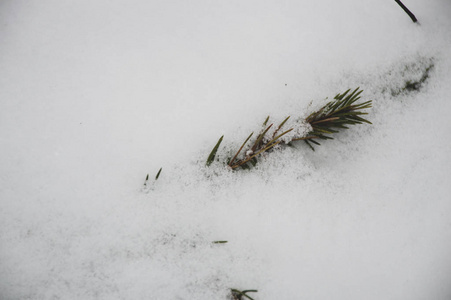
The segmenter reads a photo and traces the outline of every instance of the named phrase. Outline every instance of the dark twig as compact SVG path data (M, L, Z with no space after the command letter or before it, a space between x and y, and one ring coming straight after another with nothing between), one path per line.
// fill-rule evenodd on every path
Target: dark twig
M417 19L413 13L399 0L395 0L396 4L397 2L398 4L409 16L414 23L417 23Z

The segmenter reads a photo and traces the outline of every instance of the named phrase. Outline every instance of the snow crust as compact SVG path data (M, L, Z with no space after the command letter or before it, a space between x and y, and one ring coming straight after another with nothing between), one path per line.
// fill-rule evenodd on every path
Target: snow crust
M451 135L451 101L451 4L448 0L403 1L415 14L422 25L414 25L394 1L204 1L4 1L0 3L0 299L228 299L231 289L257 289L254 299L451 299L451 257ZM337 94L358 85L364 90L361 101L374 100L368 118L374 125L360 125L338 134L312 151L303 143L267 154L253 170L233 172L216 163L206 169L205 160L219 137L225 135L219 156L239 147L250 132L257 130L268 114L279 122L289 115L294 123ZM421 80L429 67L427 79L416 92L403 89L407 83ZM150 174L151 189L143 189L146 174ZM152 180L161 166L163 170L157 182Z

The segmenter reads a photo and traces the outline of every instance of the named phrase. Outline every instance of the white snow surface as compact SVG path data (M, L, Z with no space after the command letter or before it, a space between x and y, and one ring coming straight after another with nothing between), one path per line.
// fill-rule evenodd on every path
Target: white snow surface
M421 22L415 25L393 0L295 1L291 0L167 1L99 1L2 0L0 10L0 299L229 299L231 288L259 290L248 295L256 299L451 299L451 32L451 2L447 0L403 0ZM206 158L220 136L225 135L218 156L240 146L249 133L258 129L268 114L276 124L288 116L302 118L336 94L358 86L364 90L361 101L374 100L368 118L374 125L359 125L338 134L312 151L303 143L267 154L253 170L232 172L217 162L205 168ZM433 63L429 76L418 92L398 92L406 81L421 79L424 70ZM151 188L143 190L144 178L149 174ZM157 182L153 178L161 166L163 170Z

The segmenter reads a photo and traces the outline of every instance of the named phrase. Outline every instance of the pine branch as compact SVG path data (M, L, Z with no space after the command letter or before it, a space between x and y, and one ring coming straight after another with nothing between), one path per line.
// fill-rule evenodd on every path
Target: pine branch
M354 104L360 99L360 95L363 91L356 88L353 92L348 95L350 89L342 94L337 94L334 99L319 110L313 113L307 117L306 122L310 124L312 128L307 137L293 140L303 140L314 150L312 143L317 145L321 144L313 139L324 139L322 140L334 139L328 135L339 132L339 129L349 129L348 125L353 125L365 123L372 124L372 123L361 116L365 115L368 113L361 111L372 107L372 100L358 104Z
M258 156L266 152L272 151L277 145L285 145L297 141L304 141L314 151L313 145L320 145L319 140L324 140L333 139L330 135L337 133L343 129L348 129L348 126L365 123L372 124L362 116L368 114L364 110L372 107L372 100L361 103L357 103L363 91L357 88L351 92L350 89L341 94L337 94L332 101L329 102L320 109L309 115L299 126L310 126L311 130L304 136L299 134L302 130L297 131L289 137L284 137L289 133L293 131L296 127L292 127L278 134L286 124L290 117L285 118L275 130L271 134L269 130L273 127L273 123L267 126L270 117L268 116L264 122L260 133L246 151L242 151L253 135L253 132L249 135L235 154L232 159L229 160L227 164L231 169L236 169L240 167L244 169L249 169L248 162L255 166ZM213 161L219 146L222 141L223 137L221 137L211 152L206 165L209 166ZM239 157L242 152L244 152L240 159Z

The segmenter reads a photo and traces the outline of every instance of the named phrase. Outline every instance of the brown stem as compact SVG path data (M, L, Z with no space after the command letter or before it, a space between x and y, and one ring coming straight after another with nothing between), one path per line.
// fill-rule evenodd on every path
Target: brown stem
M318 136L308 136L306 137L298 138L291 140L294 141L305 140L319 138Z
M339 117L330 117L332 118L322 119L324 120L315 121L310 123L311 125L325 122L330 121L332 121L340 119Z

